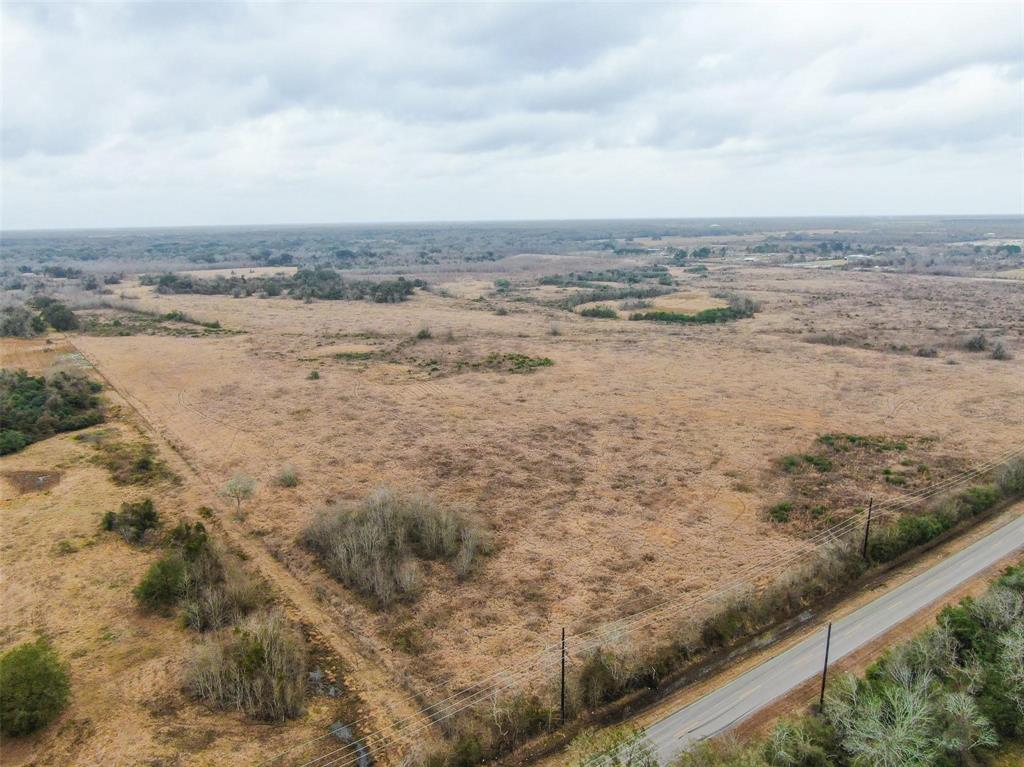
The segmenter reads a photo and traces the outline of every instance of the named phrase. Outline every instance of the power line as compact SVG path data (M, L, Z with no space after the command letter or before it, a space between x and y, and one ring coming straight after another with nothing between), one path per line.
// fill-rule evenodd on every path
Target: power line
M429 715L425 713L418 718L428 720L418 728L404 735L414 734L508 688L517 682L535 676L558 659L552 659L535 669L529 668L514 675L503 683L492 688L479 691L462 700L455 700L469 691L454 695L427 708L427 711L449 701L454 701L439 711ZM584 651L604 641L608 634L615 632L631 633L642 626L652 622L659 622L670 616L660 614L677 607L678 603L667 602L620 620L572 637L576 639L592 634L598 635L583 644L577 652ZM933 496L971 476L983 473L1020 450L1016 449L973 470L964 471L917 493L907 495L899 500L879 505L880 509L894 510ZM863 511L814 536L822 541L814 547L798 554L786 561L764 571L762 575L780 572L794 562L816 553L821 546L834 543L838 537L852 530L866 512ZM691 604L700 604L730 591L737 586L735 582L722 589L696 600L682 600ZM367 739L381 735L385 731L406 723L408 719L388 726L366 736ZM309 766L346 748L341 748L305 763ZM656 610L653 616L645 621L637 622L637 618ZM316 742L317 738L296 746L289 750ZM334 764L346 757L341 755L329 763ZM391 738L384 737L385 743ZM548 652L546 647L541 653Z

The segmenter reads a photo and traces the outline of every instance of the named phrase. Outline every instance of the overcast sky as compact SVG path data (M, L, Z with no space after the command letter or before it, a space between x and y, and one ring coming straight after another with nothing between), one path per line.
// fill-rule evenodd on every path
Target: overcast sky
M23 228L322 222L914 213L1022 213L1022 140L1024 133L1024 4L784 2L677 5L396 5L140 4L3 4L2 18L2 227Z

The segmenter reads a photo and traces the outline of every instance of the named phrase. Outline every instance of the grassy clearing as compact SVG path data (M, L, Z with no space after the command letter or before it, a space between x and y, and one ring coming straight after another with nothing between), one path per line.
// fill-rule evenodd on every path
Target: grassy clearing
M467 516L439 507L434 500L420 495L404 496L385 488L373 493L356 508L346 508L335 505L325 509L303 533L302 543L317 555L333 576L368 599L379 608L385 608L397 601L414 599L421 587L421 569L416 560L437 560L449 564L460 579L468 576L490 547L482 529Z

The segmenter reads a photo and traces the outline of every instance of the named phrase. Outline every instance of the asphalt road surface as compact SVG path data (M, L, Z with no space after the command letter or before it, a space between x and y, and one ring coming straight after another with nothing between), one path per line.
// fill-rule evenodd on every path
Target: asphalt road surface
M824 658L826 631L824 627L810 637L696 701L674 712L648 728L646 734L662 764L666 764L692 743L718 734L743 720L809 679L821 674ZM945 595L962 583L1004 557L1024 548L1024 516L1020 516L992 533L854 612L833 622L829 664L871 641Z

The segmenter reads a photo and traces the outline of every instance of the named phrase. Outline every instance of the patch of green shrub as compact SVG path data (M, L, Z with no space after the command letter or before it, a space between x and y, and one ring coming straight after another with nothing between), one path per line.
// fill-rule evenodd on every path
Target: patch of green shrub
M993 360L1004 361L1012 359L1012 355L1001 342L997 342L993 348L990 356Z
M39 335L46 330L46 323L41 316L30 311L24 307L7 307L0 311L0 336L9 337L31 338Z
M24 736L45 727L63 710L68 700L70 687L66 668L53 648L41 639L34 642L23 643L5 652L0 658L0 732L9 737Z
M0 370L0 454L15 452L32 443L61 432L77 430L102 422L104 417L101 401L98 394L102 386L80 375L60 371L48 377L29 376L25 370Z
M185 563L181 556L175 553L164 556L152 564L133 593L140 606L147 611L166 613L176 606L184 593L186 576Z
M993 507L1000 499L1001 495L999 488L996 484L974 486L967 489L958 496L959 500L966 506L970 515L977 515Z
M967 339L963 345L964 349L971 352L980 352L985 351L988 347L988 340L984 335L979 333Z
M546 357L533 357L518 353L492 353L484 360L483 365L488 368L501 370L511 373L527 373L539 368L553 365L554 361Z
M119 512L109 511L102 518L101 526L103 530L119 533L128 543L141 543L149 531L158 529L160 525L160 518L151 499L147 498L137 502L123 502Z
M158 456L155 447L149 442L129 443L104 439L95 442L94 446L98 452L94 461L110 472L113 481L119 485L143 485L150 484L163 480L175 480L176 476Z
M774 522L784 523L789 521L793 506L792 502L781 502L774 505L768 509L768 515Z
M614 319L618 319L618 314L613 308L602 305L589 307L580 310L580 315L584 317L595 318Z
M41 315L45 322L58 331L65 331L77 329L79 326L79 322L78 318L70 308L58 301L52 301L41 307Z
M652 321L670 323L697 324L712 324L747 318L753 315L735 309L731 307L709 308L693 314L665 311L658 311L633 314L629 319L633 320Z
M299 483L299 479L296 471L294 467L290 465L284 465L275 478L275 482L279 487L290 488L296 487Z

